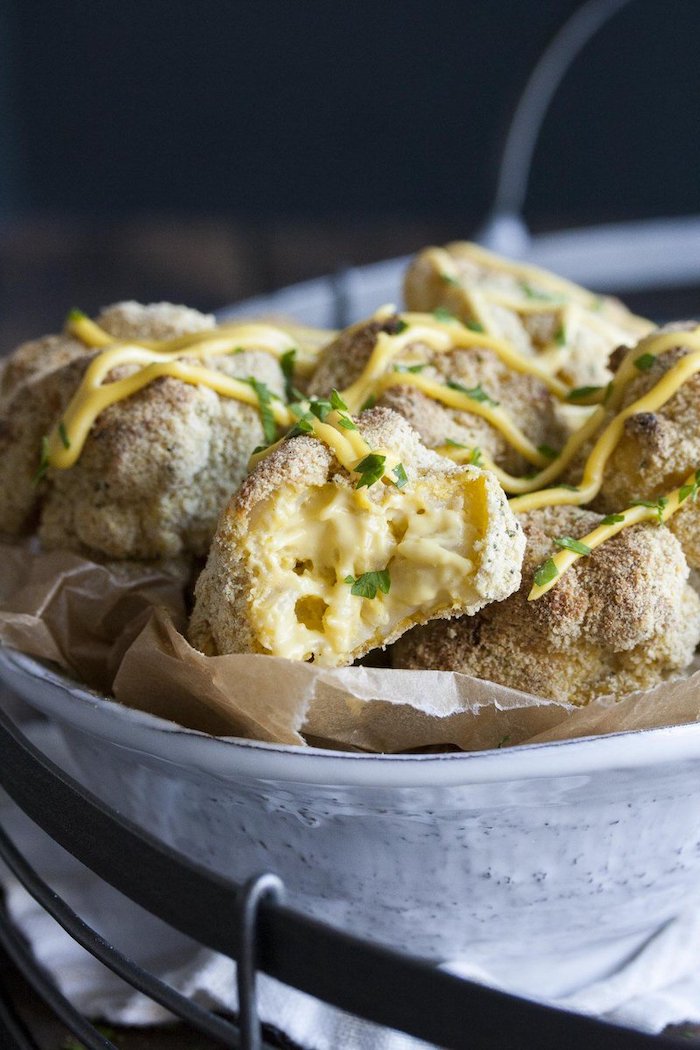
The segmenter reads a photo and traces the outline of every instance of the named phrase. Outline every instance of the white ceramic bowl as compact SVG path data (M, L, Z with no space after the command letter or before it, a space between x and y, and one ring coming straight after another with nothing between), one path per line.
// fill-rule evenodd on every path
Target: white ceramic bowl
M0 649L0 677L15 691L59 726L87 787L174 848L236 881L266 869L283 877L291 906L357 933L435 960L467 958L523 994L563 994L608 972L700 893L700 724L470 754L374 756L211 738L125 708L75 685L71 680L24 655Z

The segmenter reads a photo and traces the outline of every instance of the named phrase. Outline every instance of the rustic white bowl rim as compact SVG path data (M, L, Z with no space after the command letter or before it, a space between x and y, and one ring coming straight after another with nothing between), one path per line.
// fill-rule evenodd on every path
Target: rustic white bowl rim
M121 747L139 751L170 763L228 779L242 777L271 781L368 788L424 788L573 776L617 769L646 767L700 758L700 722L485 751L436 754L367 754L260 742L233 737L215 738L124 706L78 684L61 671L16 650L0 646L0 676L10 688L53 721Z

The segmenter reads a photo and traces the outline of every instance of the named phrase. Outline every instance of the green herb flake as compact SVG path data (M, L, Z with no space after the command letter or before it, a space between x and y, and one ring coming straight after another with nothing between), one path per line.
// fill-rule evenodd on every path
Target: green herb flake
M405 469L402 463L400 463L391 470L396 479L395 483L397 488L402 489L408 482L408 477Z
M454 322L458 321L454 314L444 307L440 306L433 311L433 316L436 320L445 323Z
M315 399L310 401L309 405L309 409L320 422L324 422L333 409L330 401L323 399Z
M268 444L270 444L275 441L277 434L277 427L271 407L272 394L266 384L253 377L249 377L244 381L249 383L255 392L258 399L260 417L265 438Z
M375 395L370 395L360 407L360 413L371 409L376 406L377 399Z
M397 364L393 366L393 371L399 373L404 373L417 374L423 371L427 367L427 363L422 363L413 365Z
M497 407L499 403L491 398L483 389L480 384L473 388L469 388L455 381L448 380L446 384L449 388L461 392L471 399L475 401L489 404L493 407Z
M386 461L386 456L375 453L370 453L352 469L361 475L355 487L359 489L363 487L370 487L382 478Z
M480 333L484 333L485 329L484 325L479 322L475 320L469 320L464 322L466 328L473 332Z
M396 335L400 335L409 328L409 324L404 320L398 317L394 323L393 321L393 326L391 334Z
M41 480L45 477L49 466L49 440L47 436L43 436L41 440L39 465L33 477L32 481L34 485L38 485Z
M565 327L562 323L556 332L554 337L557 345L561 347L565 346L566 342L566 331Z
M558 570L556 565L552 558L549 558L537 569L534 575L534 582L536 586L541 587L550 582L558 576Z
M558 483L560 484L553 485L552 488L559 488L568 491L575 492L579 492L579 487L571 484L565 483Z
M552 303L555 302L561 302L561 297L536 289L530 284L526 282L522 282L520 286L523 293L528 299Z
M584 387L575 388L569 391L566 396L566 400L574 402L580 400L586 399L599 393L603 388L600 386L582 386Z
M287 437L291 438L303 434L309 434L314 432L314 429L311 417L308 413L299 418L293 428L288 432Z
M79 321L87 318L88 316L85 312L78 308L71 308L66 317L66 324Z
M611 514L606 516L601 520L600 525L610 525L620 523L625 521L624 515L620 514Z
M295 369L297 350L293 348L280 355L280 365L285 381L285 392L287 403L294 402L302 399L303 395L294 387Z
M66 450L70 449L71 443L63 420L61 420L58 425L58 432L61 439L63 445Z
M511 735L512 734L508 733L501 738L497 745L497 749L503 748L511 739Z
M555 545L563 549L573 552L582 556L586 556L592 554L592 548L586 544L574 538L567 536L554 539Z
M447 437L444 442L445 445L451 447L462 449L467 449L470 447Z
M698 492L700 489L700 469L695 474L694 482L685 484L679 488L679 505L689 498L692 498L695 503L697 500Z
M632 501L632 506L639 506L654 510L657 516L659 525L663 524L663 514L665 509L668 504L668 498L663 496L656 500L638 500Z
M478 446L473 448L471 454L469 458L469 464L477 467L481 466L482 458L482 454L481 450Z
M331 392L330 401L332 408L338 411L348 412L348 405L345 403L336 389L334 388Z
M542 456L551 461L557 458L559 454L556 450L547 444L542 444L537 447L537 450Z
M350 417L346 415L339 415L337 422L338 426L346 430L355 431L358 429L356 425Z
M650 353L646 353L635 359L634 364L637 369L643 372L649 371L653 366L656 360L656 356Z
M445 284L456 287L460 287L460 283L457 279L446 273L442 272L440 275L440 278Z
M379 590L384 594L389 594L391 584L389 570L384 568L384 570L374 571L364 573L357 577L351 575L345 576L344 583L351 585L351 594L355 596L371 599L375 599Z

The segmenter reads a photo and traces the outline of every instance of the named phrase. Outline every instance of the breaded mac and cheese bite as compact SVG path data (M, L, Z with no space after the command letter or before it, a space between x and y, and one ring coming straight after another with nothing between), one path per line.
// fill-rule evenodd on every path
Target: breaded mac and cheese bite
M371 650L385 646L415 624L477 611L489 602L501 600L518 587L524 542L521 530L495 477L472 466L457 466L423 447L406 420L387 409L379 407L352 418L336 394L323 410L313 410L300 418L295 434L263 453L221 516L206 567L199 578L189 632L191 643L206 654L262 653L331 666L347 665Z
M144 559L206 554L222 507L245 474L252 449L277 438L278 425L286 426L285 389L293 375L289 366L297 345L289 333L268 324L245 324L214 328L214 317L169 304L122 303L105 310L96 323L77 313L69 317L67 334L21 347L5 364L0 424L0 532L18 535L37 527L43 546L87 551L111 558Z
M700 636L700 599L688 583L689 569L678 541L666 527L652 522L630 526L566 570L553 588L534 601L527 601L537 573L558 546L575 550L579 538L591 532L602 520L600 515L573 507L553 507L520 516L527 541L521 589L504 601L488 605L477 614L446 622L435 622L409 632L391 648L392 666L415 669L432 668L458 671L539 696L582 705L603 694L622 695L631 691L650 687L683 671L690 663Z
M395 312L385 307L369 320L347 329L323 351L309 385L310 394L320 396L335 386L355 412L372 403L392 408L408 420L428 447L436 449L469 449L474 463L491 462L514 474L545 466L564 443L567 430L558 413L553 388L562 393L563 387L501 340L493 340L449 317Z
M505 258L469 242L454 242L443 248L429 247L420 252L411 263L405 277L404 292L407 309L417 311L447 310L466 323L477 326L490 335L508 340L520 353L537 358L542 365L574 387L605 384L610 378L608 358L618 345L632 345L653 327L651 323L630 313L618 299L595 294L569 281L536 267Z
M606 513L641 500L652 502L666 499L667 492L682 484L700 465L700 329L696 321L664 326L653 342L642 343L632 355L633 369L618 410L629 412L634 405L639 407L626 417L620 438L607 461L595 507ZM697 500L698 474L679 509L669 521L669 527L679 540L692 569L700 569L700 506Z

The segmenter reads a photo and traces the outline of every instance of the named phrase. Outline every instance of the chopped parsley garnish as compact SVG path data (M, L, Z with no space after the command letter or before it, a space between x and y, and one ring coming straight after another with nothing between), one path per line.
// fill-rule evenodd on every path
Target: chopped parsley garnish
M422 363L413 365L397 364L393 366L393 371L400 373L404 373L417 374L424 370L427 366L427 363Z
M464 322L466 328L467 328L471 331L478 333L484 333L485 329L484 325L479 322L475 320L469 320Z
M542 444L537 447L537 450L541 455L550 460L553 460L557 458L559 454L556 450L547 444Z
M546 302L557 302L561 301L560 297L551 294L534 288L533 286L526 282L522 282L520 286L522 291L528 299L539 300Z
M601 520L600 525L610 525L619 523L624 522L625 518L623 514L611 514L606 516Z
M269 444L275 441L277 434L277 427L271 406L272 394L266 384L253 377L249 377L244 381L250 384L255 392L258 399L260 417L265 438Z
M433 315L435 319L441 322L454 322L458 319L447 308L440 306L433 311Z
M409 328L409 324L404 320L398 317L393 324L393 329L391 334L396 335L402 334L406 330Z
M497 745L497 749L501 749L509 742L511 738L511 734L509 733L505 735L501 739Z
M600 386L582 386L584 387L575 388L569 391L566 396L566 401L575 401L585 399L598 393L603 388Z
M320 422L325 422L327 417L334 408L329 400L321 399L315 399L310 401L309 406L310 411L318 418Z
M49 466L49 441L47 436L43 436L41 440L41 447L39 465L33 477L33 484L36 485L45 477Z
M348 412L348 408L347 404L342 399L335 388L331 390L330 403L332 408L338 411Z
M314 429L311 419L308 413L299 417L294 427L288 432L287 437L291 438L303 434L313 433Z
M346 415L340 415L337 421L337 425L344 429L349 430L356 431L358 428L350 417Z
M85 312L78 308L73 308L69 310L66 319L66 323L78 321L87 318L88 315Z
M375 395L370 395L360 407L360 412L363 412L372 408L376 405L377 399Z
M448 285L457 287L461 286L458 280L447 273L441 272L440 277L443 282Z
M557 345L561 347L566 344L566 330L564 325L562 323L555 334L555 341Z
M592 554L592 548L586 544L574 538L567 536L554 539L555 546L562 548L583 556Z
M552 558L548 558L534 573L534 582L536 586L541 587L550 582L558 576L558 570L556 565Z
M388 594L390 590L390 576L388 569L363 573L358 578L351 575L345 576L344 583L351 585L351 594L357 596L365 598L374 599L380 590L383 594Z
M484 402L496 408L499 403L491 398L483 389L480 384L473 388L469 388L455 381L448 380L446 385L450 388L463 393L471 399L478 402Z
M402 463L400 463L391 470L396 479L395 483L397 488L402 489L408 482L408 477L405 469Z
M382 478L386 461L386 456L376 453L370 453L353 468L355 472L359 473L360 477L355 487L358 489L362 487L370 487Z
M649 371L653 366L656 359L655 355L650 353L646 353L635 359L634 364L637 369L644 372Z
M285 393L287 402L294 402L299 400L304 396L294 387L294 373L297 350L293 348L281 355L280 360L280 366L284 376L285 384Z
M58 424L58 432L61 439L63 445L66 450L70 449L71 444L63 419Z
M695 476L695 480L691 483L685 484L679 488L679 505L690 497L696 502L699 489L700 489L700 470L697 470Z
M479 466L481 465L482 457L481 449L477 446L476 446L471 449L471 454L466 462L470 465ZM465 450L469 450L470 446L464 444L453 440L454 439L447 438L443 443L447 446Z
M668 498L663 496L656 500L638 500L632 501L632 506L640 506L652 509L656 512L659 525L663 524L663 513L668 503Z

